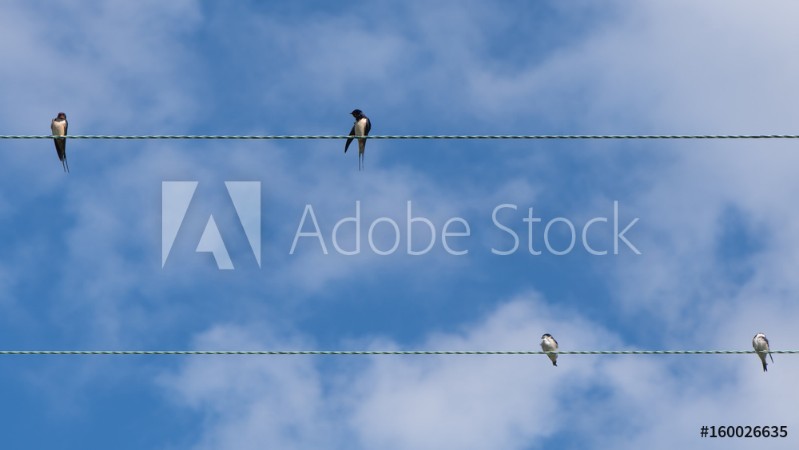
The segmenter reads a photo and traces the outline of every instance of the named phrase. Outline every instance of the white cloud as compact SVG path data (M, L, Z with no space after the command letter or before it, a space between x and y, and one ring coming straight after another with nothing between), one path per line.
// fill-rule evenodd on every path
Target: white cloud
M328 420L334 412L324 401L322 380L311 358L297 357L274 358L268 357L194 357L177 373L162 378L162 383L176 396L176 400L207 415L208 431L197 437L196 449L235 448L240 449L329 447L329 442L337 433ZM289 338L283 333L281 338L272 337L272 332L263 328L248 330L235 325L220 325L201 335L196 341L197 348L245 349L274 348L278 345L289 345L298 348L303 346L302 340Z
M560 367L554 369L545 357L493 356L380 356L350 363L338 361L329 365L304 357L196 358L162 380L163 385L179 404L201 413L211 421L196 448L260 448L274 444L292 448L322 443L328 448L484 448L488 446L523 448L535 439L553 435L564 425L550 422L549 414L558 416L557 407L565 382L586 382L597 367L597 360L562 356ZM537 350L538 338L546 329L567 336L562 348L585 346L598 337L606 344L615 341L609 334L579 316L568 317L530 296L504 304L478 322L449 333L431 334L421 348L454 350L495 349ZM194 344L199 348L306 348L307 340L271 338L271 332L259 328L220 325L201 335ZM397 344L377 336L361 343L376 349L398 348Z

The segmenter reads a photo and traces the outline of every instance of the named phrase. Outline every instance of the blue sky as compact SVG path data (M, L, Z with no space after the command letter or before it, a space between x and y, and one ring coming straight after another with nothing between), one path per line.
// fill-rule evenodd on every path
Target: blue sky
M7 349L338 349L537 350L541 334L553 333L564 350L635 349L749 349L755 332L766 332L774 349L795 349L799 255L797 152L793 141L368 141L364 172L357 172L357 156L337 141L68 141L71 174L62 173L51 141L5 141L1 145L0 229L5 237L0 260L0 347ZM789 2L533 2L518 1L228 2L175 1L97 2L10 1L0 6L0 134L48 134L50 118L64 110L74 134L345 134L353 123L349 111L359 107L373 120L372 134L796 134L796 5ZM789 425L789 438L759 443L770 448L795 448L797 361L779 354L765 375L756 356L561 356L557 369L539 356L341 357L8 356L0 358L3 448L236 449L277 448L753 448L749 439L699 439L701 425ZM161 268L161 182L191 180L200 182L166 264ZM258 266L224 185L225 181L259 181L262 188L262 266ZM422 256L407 255L406 207L410 200L414 216L428 218L438 233L432 251ZM361 254L336 255L329 236L338 220L354 215L357 201L361 209ZM560 216L576 225L577 243L566 256L550 255L543 244L544 224ZM236 270L218 271L212 255L193 251L212 213ZM368 226L383 216L399 223L399 251L383 257L369 250ZM324 256L315 240L303 237L292 255L289 251L306 205L312 205L330 254ZM453 256L441 246L441 229L452 216L469 222L471 235L454 241L467 255ZM613 255L613 202L618 204L620 228L638 218L626 236L642 254L622 245ZM511 256L491 253L512 246L512 239L491 221L494 208L506 204L497 219L520 235L520 248ZM610 254L592 256L580 244L581 227L596 217L609 218L591 227L589 244ZM527 254L527 208L543 221L534 228L534 246L542 255ZM553 249L568 247L568 229L560 221L549 234ZM373 236L380 249L392 247L392 230L383 222ZM426 247L427 228L416 223L413 248ZM342 226L341 246L354 246L353 229Z

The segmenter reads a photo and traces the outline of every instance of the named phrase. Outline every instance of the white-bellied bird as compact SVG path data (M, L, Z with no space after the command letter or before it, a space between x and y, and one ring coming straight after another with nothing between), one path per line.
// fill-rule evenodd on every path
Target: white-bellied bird
M371 123L369 118L359 109L355 109L351 113L355 120L355 122L348 136L354 136L358 137L363 136L368 136L371 129ZM366 139L358 139L359 153L359 170L363 170L363 162L365 150ZM344 151L346 153L351 143L354 138L347 138Z
M59 112L56 118L53 119L51 123L51 131L53 136L66 136L68 131L68 124L66 114L62 112ZM54 142L58 157L62 164L64 171L68 173L69 169L66 154L66 139L62 137L61 138L55 137Z
M547 333L542 336L541 341L541 347L544 352L547 352L547 355L552 362L553 366L557 366L557 356L558 344L556 340L551 335Z
M769 342L764 333L758 333L753 337L752 344L754 349L757 353L762 363L763 371L766 373L767 369L766 354L770 357L773 364L773 357L770 352Z

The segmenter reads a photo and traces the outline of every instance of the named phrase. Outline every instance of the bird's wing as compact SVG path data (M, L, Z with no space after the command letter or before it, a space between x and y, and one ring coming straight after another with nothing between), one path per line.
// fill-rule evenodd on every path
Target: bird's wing
M368 135L371 129L371 122L369 118L366 118L366 123L364 135Z
M556 339L553 337L551 338L555 345L555 347L558 347L558 343Z
M68 133L68 122L65 118L64 123L64 135L66 136Z
M764 342L765 340L766 345L766 349L769 350L769 352L768 354L772 361L773 364L773 357L771 353L770 354L770 347L768 339L764 336L763 337ZM765 361L765 356L763 356L763 357Z
M66 144L65 139L61 138L55 138L54 141L55 148L57 152L59 159L63 161L65 159L66 155L65 144Z
M348 148L353 140L353 138L348 138L346 141L345 145L345 149L344 152L346 153L348 149ZM354 136L355 132L355 126L354 124L349 134L349 136Z

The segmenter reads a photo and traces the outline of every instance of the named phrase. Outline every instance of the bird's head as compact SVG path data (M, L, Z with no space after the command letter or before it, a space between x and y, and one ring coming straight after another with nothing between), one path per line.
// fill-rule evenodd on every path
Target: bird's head
M545 339L553 337L549 334L547 333L542 335L542 340Z
M359 109L356 109L352 111L351 114L352 115L357 119L363 116L363 112Z
M66 120L66 114L63 112L59 112L57 116L57 119L61 119Z

